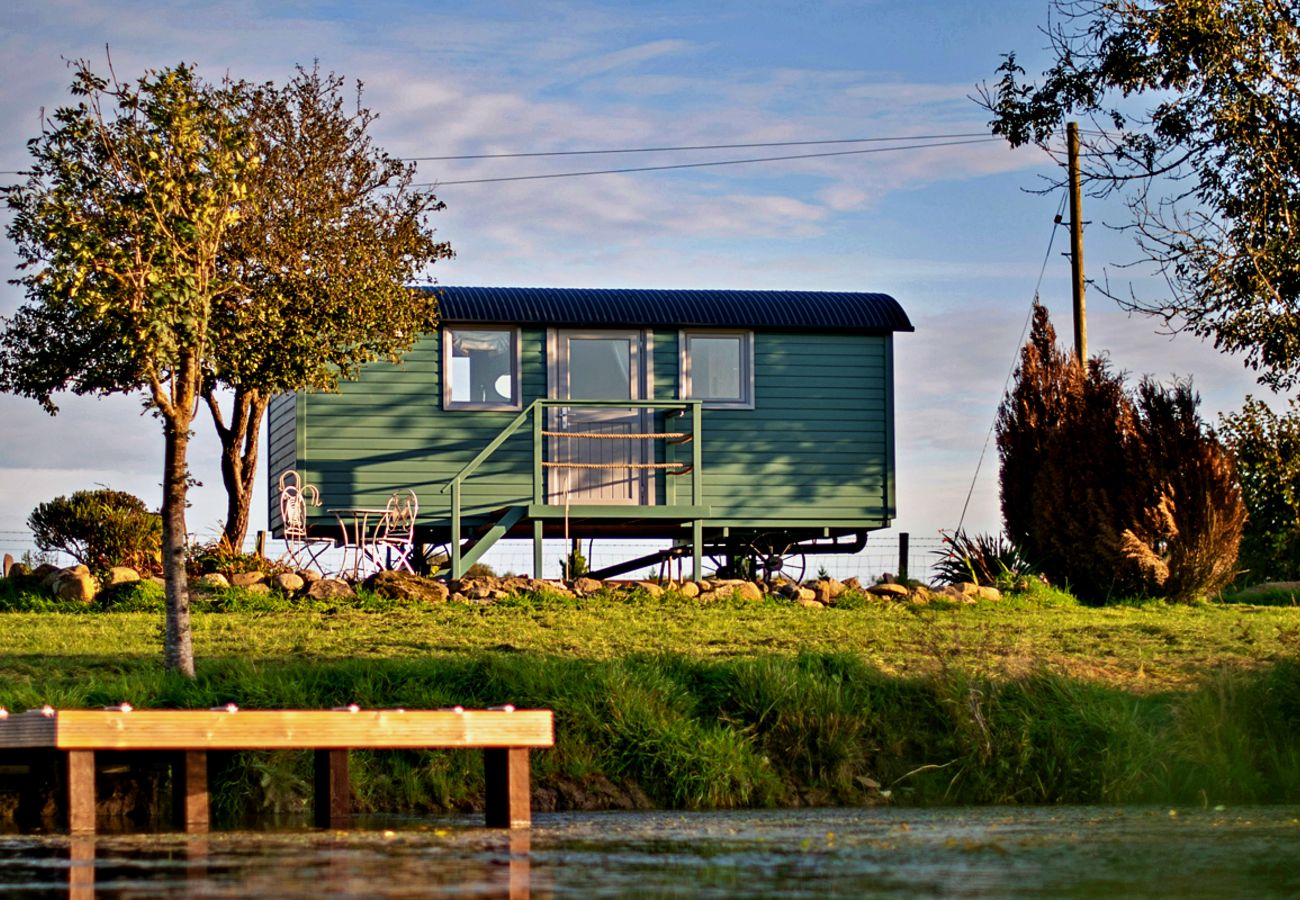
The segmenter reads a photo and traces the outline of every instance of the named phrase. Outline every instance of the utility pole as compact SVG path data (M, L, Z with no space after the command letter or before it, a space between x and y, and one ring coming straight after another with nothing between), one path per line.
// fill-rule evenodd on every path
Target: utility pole
M1070 214L1072 285L1075 353L1081 366L1087 366L1086 316L1083 249L1081 183L1079 161L1080 144L1078 122L1070 121L1067 125L1069 192L1070 190Z

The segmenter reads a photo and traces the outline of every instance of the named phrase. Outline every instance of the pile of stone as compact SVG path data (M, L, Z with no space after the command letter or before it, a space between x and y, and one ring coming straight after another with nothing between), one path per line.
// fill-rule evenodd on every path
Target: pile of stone
M890 602L924 605L935 601L968 604L1002 597L996 588L967 583L936 588L898 583L888 575L881 583L864 586L856 577L840 581L829 577L802 584L783 579L767 582L718 578L661 582L612 580L602 581L586 577L569 580L547 580L518 576L477 576L448 580L437 580L402 572L382 571L365 579L362 586L383 597L420 602L486 604L522 593L541 593L571 597L585 597L603 592L613 596L641 591L657 598L667 592L704 603L726 598L758 602L771 595L810 609L833 607L844 594ZM346 600L356 597L355 585L347 580L323 576L309 570L256 571L228 574L208 573L189 580L195 593L238 587L254 593L304 595L317 600ZM24 565L5 558L5 575L24 578L62 600L91 603L105 586L142 580L141 574L127 567L111 568L102 586L84 565L62 568L46 564L29 572Z
M92 603L103 589L119 584L137 582L142 579L142 575L133 568L121 566L111 568L102 580L95 577L85 565L61 567L50 564L42 564L33 569L20 562L13 562L8 556L5 561L5 576L45 592L59 599L73 602Z

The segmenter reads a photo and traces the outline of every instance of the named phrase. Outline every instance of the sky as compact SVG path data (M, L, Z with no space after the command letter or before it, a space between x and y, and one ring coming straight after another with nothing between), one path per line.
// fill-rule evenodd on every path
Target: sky
M0 45L0 170L19 170L28 160L24 143L41 131L41 112L69 102L67 61L82 58L106 72L108 51L121 78L186 61L207 77L286 81L301 63L361 80L377 143L399 158L987 133L987 114L971 99L1011 49L1031 74L1045 69L1046 0L854 0L624 3L373 0L366 2L8 0ZM1048 254L1060 193L1034 193L1060 172L1045 152L991 141L936 148L670 171L481 184L453 184L461 180L799 153L803 147L498 160L421 161L418 180L436 183L447 208L432 223L458 254L430 273L445 285L836 290L887 292L902 303L917 331L895 336L898 509L896 528L924 540L963 525L968 532L999 531L996 448L985 443L1016 355L1037 283L1063 340L1071 340L1068 237L1060 228ZM108 486L160 503L162 430L137 397L63 398L53 419L28 399L0 395L0 549L16 553L31 545L23 524L35 504L81 489ZM1208 422L1240 406L1246 394L1266 395L1239 361L1188 335L1171 336L1093 291L1088 300L1089 350L1135 376L1194 377ZM1089 278L1147 291L1130 238L1110 226L1123 222L1123 209L1113 201L1087 200L1085 261ZM211 423L200 417L190 458L195 478L187 527L202 541L217 535L225 508ZM0 315L10 315L24 300L20 287L0 285ZM0 268L6 280L16 275L12 244L0 244ZM265 486L258 485L252 528L266 527Z

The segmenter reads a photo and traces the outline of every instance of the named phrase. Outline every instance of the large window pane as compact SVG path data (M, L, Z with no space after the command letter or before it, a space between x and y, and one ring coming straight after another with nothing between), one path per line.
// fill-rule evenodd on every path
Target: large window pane
M572 399L595 400L621 400L631 398L630 356L631 352L628 340L621 338L575 338L569 340L569 363L568 368L570 381L568 397Z
M705 401L708 406L751 407L753 402L752 378L749 343L751 335L747 333L687 333L683 336L682 381L684 398Z
M494 329L447 327L444 345L444 377L446 381L444 392L446 405L453 408L477 409L496 409L518 407L517 332L513 329Z

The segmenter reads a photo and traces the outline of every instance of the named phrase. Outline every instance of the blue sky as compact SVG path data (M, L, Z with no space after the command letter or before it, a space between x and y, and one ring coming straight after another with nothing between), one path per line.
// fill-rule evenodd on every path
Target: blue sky
M68 101L66 59L84 57L103 69L106 44L122 77L182 61L196 62L204 76L286 80L298 62L363 80L379 144L401 157L487 153L834 139L983 132L987 118L969 98L1011 49L1032 73L1044 67L1045 0L850 2L583 3L579 2L92 2L81 0L10 1L0 42L0 170L23 167L26 140L39 132L39 111ZM434 222L459 255L432 273L443 284L880 290L899 298L918 330L896 338L900 529L925 537L956 526L1025 321L1060 198L1027 193L1055 170L1043 152L989 144L668 172L441 187L448 208ZM0 547L8 548L35 503L100 483L155 501L161 472L161 432L135 398L67 399L58 418L49 418L31 401L0 395ZM1209 420L1259 389L1240 364L1189 336L1162 336L1152 320L1129 317L1095 291L1089 295L1089 347L1134 374L1194 376ZM421 176L438 181L762 155L748 150L680 154L421 163ZM1115 203L1089 202L1086 258L1089 276L1123 282L1142 273L1115 268L1135 256L1127 237L1104 226L1123 219ZM210 423L201 418L191 459L198 480L188 527L202 538L214 535L224 508ZM1061 334L1070 334L1067 240L1060 232L1041 289ZM997 531L996 453L990 448L965 521L969 530ZM17 287L0 286L0 314L11 313L23 299ZM0 270L12 278L15 257L7 242L0 252ZM265 523L264 489L259 489L253 527Z

